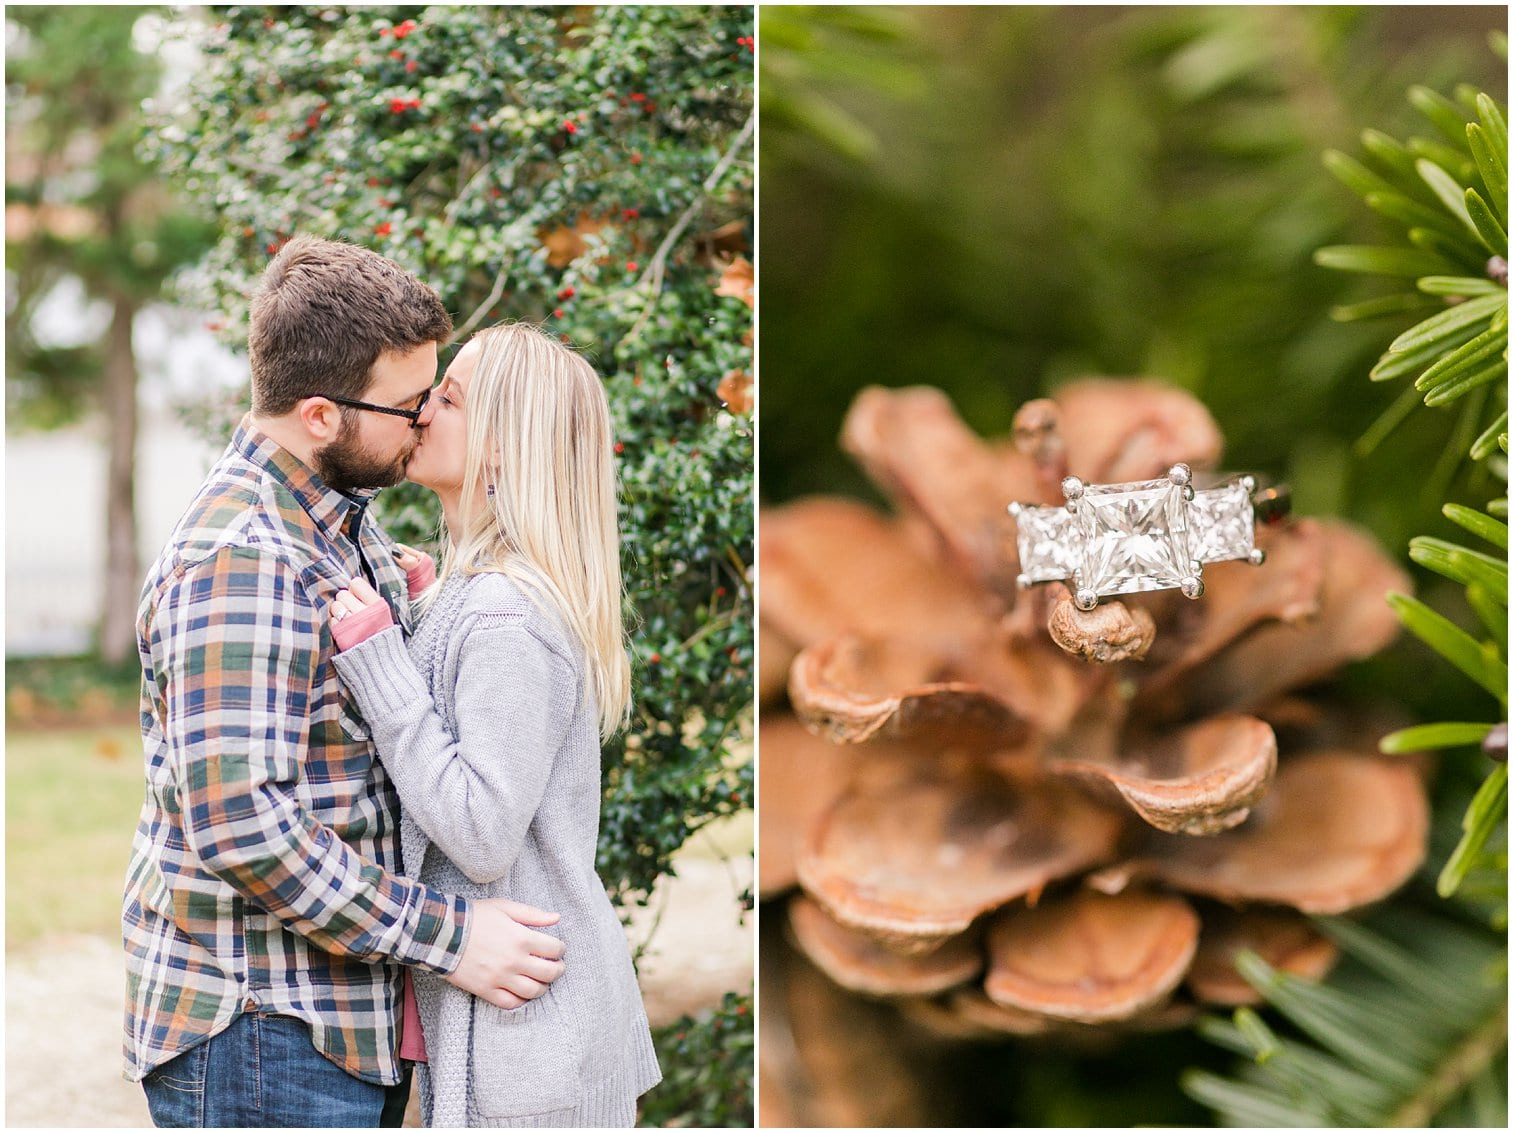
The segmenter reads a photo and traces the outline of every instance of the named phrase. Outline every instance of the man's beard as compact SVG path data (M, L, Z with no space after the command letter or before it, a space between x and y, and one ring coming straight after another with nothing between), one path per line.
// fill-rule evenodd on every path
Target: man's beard
M404 479L406 465L414 449L415 439L398 452L386 458L373 453L358 441L355 427L344 425L335 441L315 451L312 456L316 472L327 485L336 490L345 493L360 489L373 489L393 486Z

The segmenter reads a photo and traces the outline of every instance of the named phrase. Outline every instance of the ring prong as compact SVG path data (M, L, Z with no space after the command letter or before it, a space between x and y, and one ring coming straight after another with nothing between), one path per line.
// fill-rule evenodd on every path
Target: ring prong
M1261 565L1266 561L1267 555L1266 550L1259 548L1254 548L1249 553L1248 560L1252 565L1257 566Z
M1201 577L1195 576L1189 576L1182 579L1180 584L1183 595L1190 599L1196 599L1202 596L1205 588Z
M1191 483L1192 474L1189 465L1179 462L1171 467L1168 472L1168 479L1174 486L1185 487Z
M1182 495L1185 501L1192 502L1195 497L1195 490L1191 484L1185 484L1181 486Z
M1024 505L1016 501L1008 504L1008 511L1011 516L1016 518L1021 514L1024 509Z
M1016 579L1016 584L1019 589L1026 590L1032 585L1032 581L1028 575L1020 573Z
M1060 484L1065 498L1069 503L1080 499L1084 492L1085 484L1076 476L1066 476Z
M1256 481L1254 477L1249 475L1245 475L1240 478L1240 484L1246 492L1251 492L1255 490L1256 485Z
M1080 610L1089 611L1096 607L1098 600L1098 595L1094 590L1087 588L1077 589L1074 599L1074 603Z

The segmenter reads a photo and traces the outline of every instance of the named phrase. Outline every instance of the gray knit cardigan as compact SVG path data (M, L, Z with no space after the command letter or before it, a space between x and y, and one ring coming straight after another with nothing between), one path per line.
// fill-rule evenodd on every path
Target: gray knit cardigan
M601 791L598 711L584 684L584 655L557 618L535 605L517 584L496 573L451 577L419 625L407 649L395 626L336 656L335 665L358 705L401 799L401 842L405 872L440 890L470 898L507 897L562 914L548 931L565 942L565 971L539 999L507 1012L420 970L413 972L429 1062L420 1068L422 1108L426 1125L600 1127L633 1125L636 1099L661 1078L623 928L594 869Z

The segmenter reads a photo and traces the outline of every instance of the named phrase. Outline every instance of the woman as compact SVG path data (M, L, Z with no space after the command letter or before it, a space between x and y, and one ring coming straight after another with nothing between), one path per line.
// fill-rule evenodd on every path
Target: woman
M360 579L332 602L338 669L362 710L376 748L400 795L405 868L439 890L471 897L504 896L561 913L553 932L564 941L566 971L539 997L509 1011L472 997L429 973L414 972L414 996L423 1033L422 1108L427 1125L632 1126L637 1097L661 1079L623 928L594 869L600 799L600 745L628 716L629 670L623 633L612 440L607 401L593 368L557 340L528 325L500 325L480 333L457 355L432 399L436 408L407 468L408 478L438 493L450 544L439 579L419 597L423 616L407 648L382 599ZM424 582L425 563L403 558L415 584ZM415 1053L414 1023L410 1023L401 1054Z

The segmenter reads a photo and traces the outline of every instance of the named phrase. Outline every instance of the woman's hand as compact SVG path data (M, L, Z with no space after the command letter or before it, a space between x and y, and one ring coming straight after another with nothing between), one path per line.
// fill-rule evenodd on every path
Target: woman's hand
M394 546L394 556L397 564L406 571L408 596L412 599L416 598L421 592L435 582L437 575L435 562L430 554L413 549L397 542Z
M352 581L350 588L341 590L332 601L329 613L331 630L338 649L348 650L394 624L392 613L386 601L365 579L357 578Z

